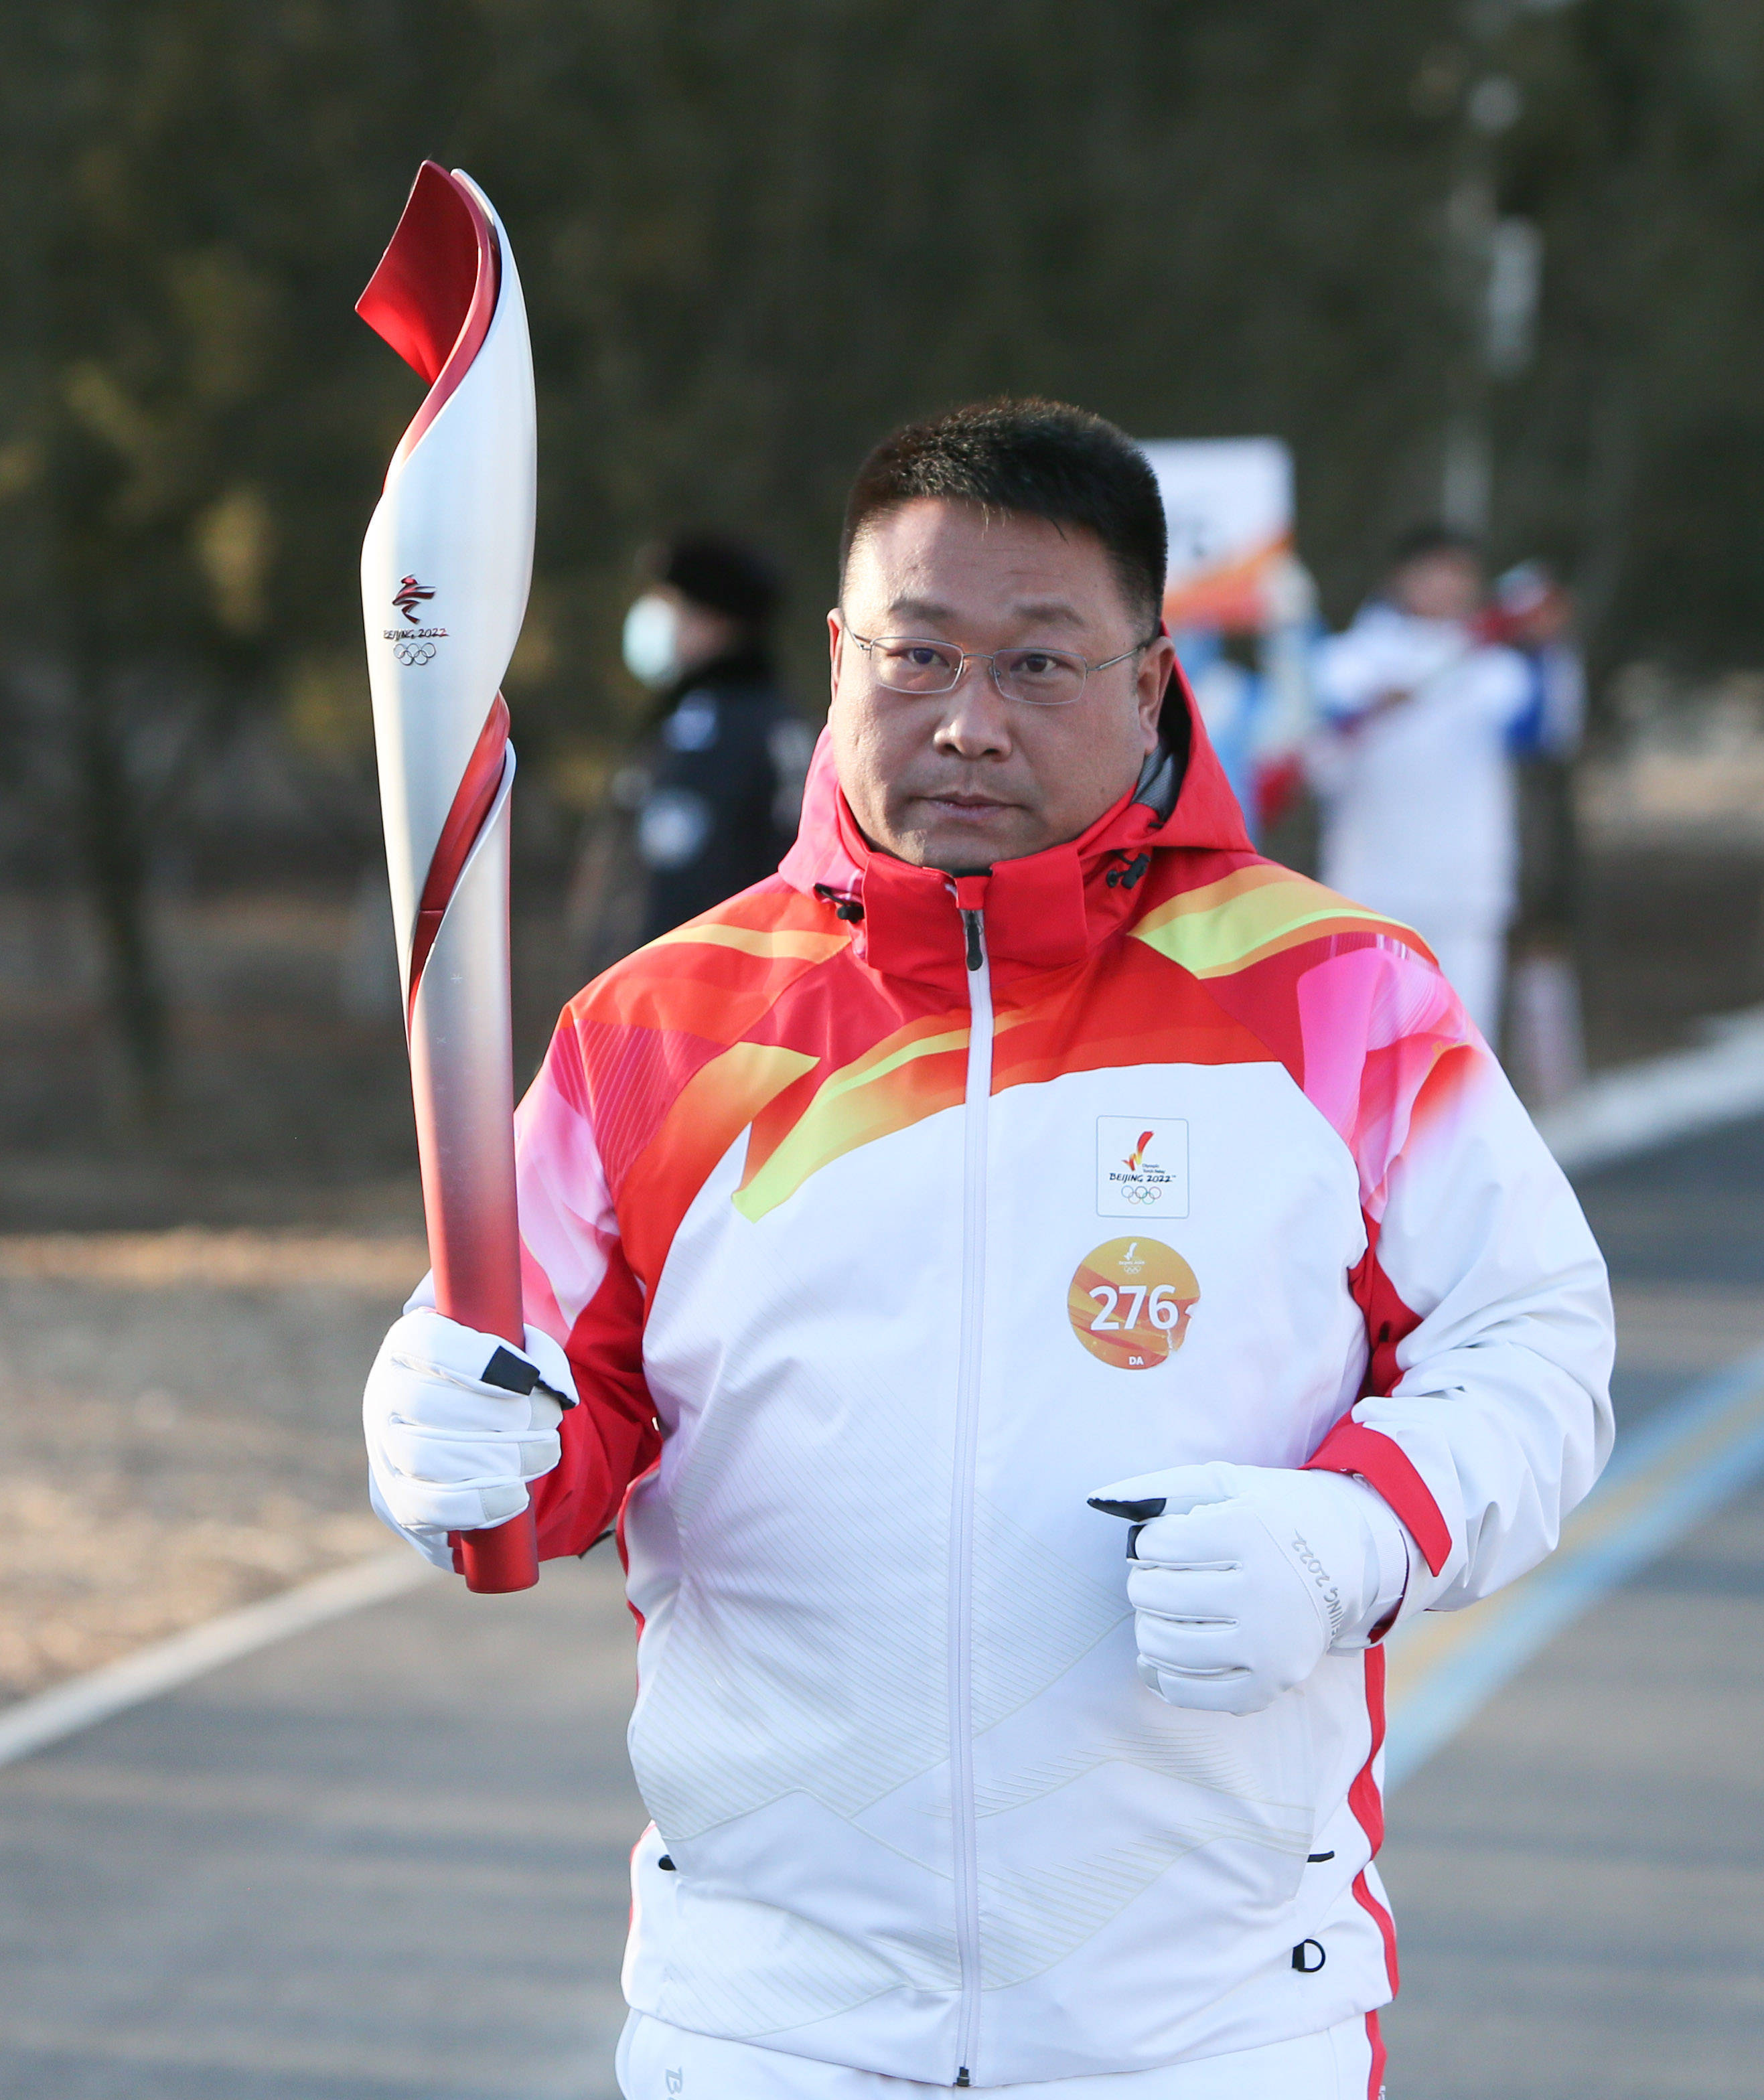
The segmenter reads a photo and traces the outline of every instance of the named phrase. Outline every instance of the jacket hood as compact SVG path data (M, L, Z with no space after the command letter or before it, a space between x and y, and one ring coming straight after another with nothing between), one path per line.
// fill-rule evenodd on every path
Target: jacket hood
M1211 746L1190 692L1178 669L1166 694L1166 709L1179 704L1186 711L1187 760L1180 756L1180 739L1161 739L1132 787L1079 837L1028 856L999 862L987 875L955 878L938 869L912 866L869 846L853 820L837 779L828 730L822 731L806 780L798 838L780 866L783 878L852 924L858 959L887 973L938 981L962 974L962 934L955 907L982 911L988 951L994 963L1034 970L1077 962L1131 915L1139 885L1157 855L1176 850L1251 853L1241 810Z

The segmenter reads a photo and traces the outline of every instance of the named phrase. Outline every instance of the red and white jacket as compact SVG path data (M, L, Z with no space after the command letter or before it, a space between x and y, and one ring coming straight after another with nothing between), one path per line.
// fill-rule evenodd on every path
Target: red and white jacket
M1395 1939L1378 1878L1383 1648L1329 1655L1308 1683L1250 1718L1172 1709L1139 1681L1120 1524L1086 1507L1099 1485L1156 1468L1211 1459L1356 1472L1387 1498L1418 1548L1403 1612L1471 1604L1540 1561L1608 1453L1611 1317L1603 1265L1571 1191L1427 951L1410 933L1255 855L1198 721L1178 795L1170 761L1074 842L959 880L870 852L842 802L823 741L796 843L778 875L623 961L571 1004L518 1118L527 1315L568 1348L584 1403L565 1419L563 1463L535 1489L544 1554L580 1553L618 1516L641 1641L631 1757L655 1824L637 1847L627 1995L672 2025L932 2084L981 2086L1140 2070L1316 2031L1384 2003L1396 1988ZM1311 1938L1327 1950L1320 1973L1295 1971L1290 1950Z

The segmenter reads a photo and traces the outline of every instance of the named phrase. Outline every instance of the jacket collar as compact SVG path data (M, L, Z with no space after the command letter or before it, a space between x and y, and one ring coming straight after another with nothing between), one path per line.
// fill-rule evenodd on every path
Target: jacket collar
M862 837L839 788L827 731L819 739L806 783L799 836L780 867L784 879L851 923L858 958L884 973L942 983L963 976L963 936L958 907L982 911L989 955L1007 971L1050 968L1079 961L1131 914L1140 883L1158 854L1175 850L1250 851L1241 815L1186 686L1177 674L1165 704L1186 709L1186 764L1183 765L1180 736L1159 743L1136 783L1079 838L1026 857L999 862L987 876L957 880L938 870L914 867L871 848Z

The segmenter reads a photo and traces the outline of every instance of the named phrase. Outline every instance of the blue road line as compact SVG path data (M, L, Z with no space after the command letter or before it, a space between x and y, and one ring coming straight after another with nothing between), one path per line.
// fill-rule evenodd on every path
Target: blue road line
M1392 1701L1387 1744L1386 1790L1408 1780L1551 1639L1764 1473L1764 1350L1697 1383L1621 1438L1616 1453L1594 1491L1568 1520L1557 1555L1507 1590L1470 1610L1460 1639L1447 1629L1444 1653L1411 1674L1402 1670L1403 1643L1392 1648L1393 1677L1409 1679ZM1423 1618L1422 1638L1439 1623Z

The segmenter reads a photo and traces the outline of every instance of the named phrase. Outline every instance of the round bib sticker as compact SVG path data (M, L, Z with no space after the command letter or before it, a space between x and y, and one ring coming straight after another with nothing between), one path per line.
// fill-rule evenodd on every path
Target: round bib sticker
M1191 1312L1201 1295L1194 1273L1182 1256L1161 1241L1137 1238L1114 1239L1094 1249L1079 1265L1069 1287L1068 1311L1074 1331L1087 1349L1113 1368L1150 1368L1164 1362L1183 1344Z

